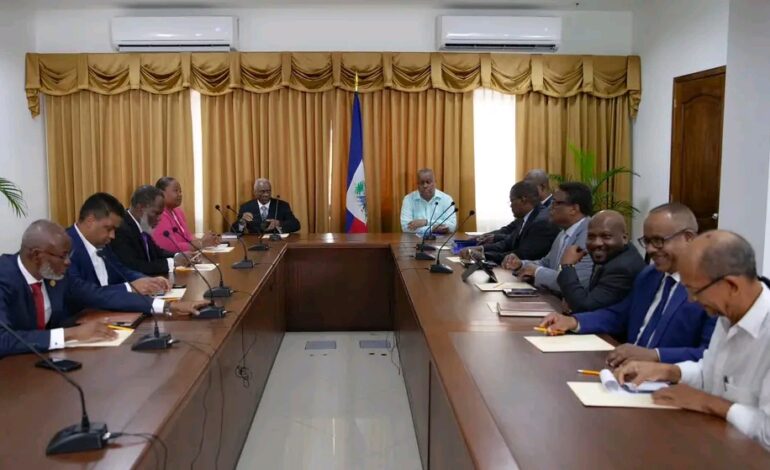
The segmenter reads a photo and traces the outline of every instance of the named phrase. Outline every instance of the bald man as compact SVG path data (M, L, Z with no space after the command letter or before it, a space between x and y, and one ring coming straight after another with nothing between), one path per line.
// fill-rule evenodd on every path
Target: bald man
M558 314L549 314L540 325L555 333L571 332L581 334L609 334L623 343L608 355L607 362L610 367L616 367L631 360L641 360L674 363L687 360L699 360L708 344L714 327L714 319L709 317L701 305L688 300L687 291L681 283L678 260L688 251L691 242L697 234L697 222L691 210L680 203L669 203L654 208L644 222L644 236L638 240L653 260L653 266L646 267L636 278L629 294L619 303L604 308L569 316Z
M645 267L644 261L637 250L628 244L628 237L625 219L619 212L606 210L596 214L589 223L586 244L587 251L594 263L591 277L587 288L581 284L574 266L587 254L575 244L566 248L561 261L562 268L557 278L564 300L571 311L579 312L590 311L609 306L621 301L630 291L635 278Z
M526 174L524 180L535 185L538 189L541 204L546 208L550 208L552 201L553 201L552 194L550 187L550 178L548 173L542 169L533 169Z
M701 360L682 362L674 365L632 361L618 368L614 373L620 382L666 381L675 385L653 393L653 400L656 404L675 406L717 416L726 420L744 434L758 441L765 449L770 450L770 291L765 280L758 280L754 251L746 240L733 232L713 231L697 236L680 264L681 281L691 297L703 305L710 314L719 317L710 343Z
M61 226L46 220L40 220L31 224L24 233L19 255L0 255L0 321L14 330L30 344L42 351L64 348L69 340L90 341L112 339L116 334L101 321L84 321L81 325L73 326L75 312L65 307L75 299L87 308L107 310L151 313L152 299L125 291L124 285L101 286L67 275L73 242ZM0 329L0 356L31 352L4 329ZM161 300L159 307L164 313L195 314L200 306L207 305L208 301L165 303Z
M272 187L270 181L264 178L260 178L255 181L254 188L255 199L248 201L240 206L237 220L230 229L237 233L242 233L246 230L250 233L291 233L299 231L301 227L299 220L295 217L288 202L272 197Z

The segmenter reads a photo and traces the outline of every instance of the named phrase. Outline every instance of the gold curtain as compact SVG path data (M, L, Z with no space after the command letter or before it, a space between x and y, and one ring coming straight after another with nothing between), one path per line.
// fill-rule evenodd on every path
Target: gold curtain
M545 169L549 174L577 175L572 154L568 149L569 144L595 153L597 158L597 171L605 171L611 168L620 167L632 168L631 153L631 119L628 103L629 97L597 98L583 93L567 98L555 98L536 93L517 96L516 111L516 152L517 180L523 177L527 171L537 168ZM631 201L631 178L627 175L619 175L608 189L622 200Z
M416 189L417 170L426 167L434 169L438 188L452 196L461 211L458 215L462 216L475 206L475 195L472 92L453 93L431 89L417 93L387 90L359 95L361 100L367 195L368 228L370 232L400 232L400 210L404 195ZM335 148L332 188L332 231L344 230L346 178L353 93L339 90L335 94L337 116L335 127L340 138L333 143ZM473 230L476 222L472 218L465 229Z
M292 210L301 223L303 232L328 232L328 200L329 146L331 119L331 93L309 93L283 88L268 93L258 94L238 90L222 96L201 96L201 104L203 135L204 226L226 227L221 217L214 209L214 204L230 204L237 211L239 205L253 198L253 183L258 176L271 179L274 197L278 195L291 204ZM229 213L228 218L233 219L235 214Z
M601 98L628 95L632 116L637 111L641 94L639 57L635 56L581 56L474 53L362 53L318 52L310 53L276 52L188 53L161 54L26 54L26 90L29 108L33 115L39 114L38 94L64 95L87 89L105 95L140 89L155 94L167 94L190 88L210 96L226 94L238 89L258 93L266 93L282 88L311 92L323 92L335 89L354 91L357 75L361 94L386 89L418 93L431 88L459 94L483 87L511 94L525 94L533 91L552 97L570 97L581 93Z
M99 191L110 192L127 205L134 188L142 184L152 184L161 176L172 175L179 179L185 193L184 209L188 215L193 214L193 180L190 100L187 92L159 95L132 90L121 94L103 95L87 91L81 91L63 96L50 96L46 98L46 135L51 219L65 226L70 225L76 220L81 204L89 195Z

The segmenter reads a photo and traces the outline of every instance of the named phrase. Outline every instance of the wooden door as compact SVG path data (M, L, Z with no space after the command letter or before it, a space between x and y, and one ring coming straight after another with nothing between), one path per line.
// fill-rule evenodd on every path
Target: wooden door
M725 67L716 68L680 77L674 79L670 192L670 200L681 202L692 209L698 221L700 231L717 228L718 220L724 100Z

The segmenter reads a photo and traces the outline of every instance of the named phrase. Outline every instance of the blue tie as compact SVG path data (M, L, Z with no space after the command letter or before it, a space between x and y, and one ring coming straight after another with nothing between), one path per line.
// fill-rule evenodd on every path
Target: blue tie
M672 289L676 283L673 277L669 276L665 276L662 296L655 310L651 316L641 336L637 341L636 344L648 348L656 328L662 317Z

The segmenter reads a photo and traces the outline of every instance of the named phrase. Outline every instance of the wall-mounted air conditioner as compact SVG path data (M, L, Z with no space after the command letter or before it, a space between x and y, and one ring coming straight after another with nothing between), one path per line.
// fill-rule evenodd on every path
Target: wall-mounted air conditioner
M175 51L227 51L237 49L238 29L238 21L236 17L192 16L194 17L116 17L111 20L111 38L113 49L120 51L148 52Z
M561 31L562 19L557 17L455 16L438 16L437 21L437 46L439 50L492 50L534 52L556 52L561 44Z

